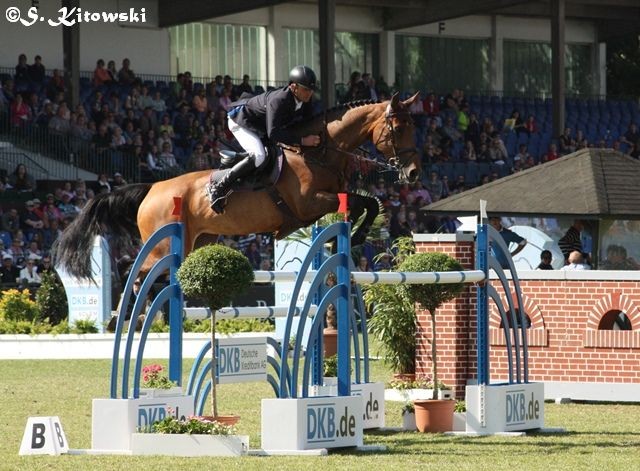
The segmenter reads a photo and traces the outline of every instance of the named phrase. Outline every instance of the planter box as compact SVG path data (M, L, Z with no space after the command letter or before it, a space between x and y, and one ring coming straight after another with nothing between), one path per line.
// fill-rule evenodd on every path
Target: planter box
M542 428L544 424L544 383L520 383L520 384L478 385L466 385L466 402L467 406L466 419L466 431L481 434L491 434L503 432L521 431Z
M139 393L140 398L155 398L175 396L183 396L183 392L182 387L173 387L168 389L150 388L140 388Z
M454 413L453 422L453 431L456 432L462 432L466 431L466 412L456 412Z
M406 402L417 400L431 399L433 395L433 389L396 389L392 388L390 389L385 389L384 399L389 401ZM452 390L439 390L439 399L453 399Z
M109 450L131 450L131 435L141 428L150 426L156 421L165 418L169 407L173 410L176 417L187 417L194 414L194 400L193 396L178 395L180 396L146 397L141 397L137 399L93 399L92 406L92 449Z
M262 399L261 428L261 447L266 451L277 451L281 452L343 447L354 447L363 445L363 402L361 398L352 396L339 396L335 397L322 397L275 399Z
M133 455L158 455L192 457L199 456L237 456L246 455L249 447L249 436L230 435L178 434L135 433L131 434L131 450Z
M384 383L351 383L351 396L361 396L363 401L362 405L363 409L363 428L366 429L380 428L385 426L385 396ZM315 385L309 386L309 397L337 396L337 378L333 377L324 377L324 386Z
M411 412L407 412L402 414L402 429L405 431L415 431L417 430L416 426L415 413Z

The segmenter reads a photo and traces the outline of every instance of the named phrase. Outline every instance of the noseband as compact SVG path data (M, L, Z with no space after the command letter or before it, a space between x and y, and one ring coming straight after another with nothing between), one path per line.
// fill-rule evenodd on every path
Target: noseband
M388 159L388 165L399 173L401 183L402 182L408 181L408 177L405 173L404 169L410 164L410 158L418 153L416 147L412 147L398 148L396 143L397 141L396 136L397 130L393 123L393 118L403 118L408 121L412 119L410 113L406 110L399 111L397 112L392 110L391 105L388 105L385 114L385 126L389 132L389 138L391 143L392 155ZM409 157L403 159L402 155L409 154Z

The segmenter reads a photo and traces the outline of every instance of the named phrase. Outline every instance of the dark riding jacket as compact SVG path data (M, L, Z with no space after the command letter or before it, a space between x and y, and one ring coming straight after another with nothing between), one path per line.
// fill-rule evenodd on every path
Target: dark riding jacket
M239 125L254 132L262 139L266 137L273 143L283 143L289 145L301 145L301 137L291 133L287 128L294 121L310 118L314 112L312 102L305 103L296 111L296 100L289 86L268 91L259 95L233 103L227 114Z

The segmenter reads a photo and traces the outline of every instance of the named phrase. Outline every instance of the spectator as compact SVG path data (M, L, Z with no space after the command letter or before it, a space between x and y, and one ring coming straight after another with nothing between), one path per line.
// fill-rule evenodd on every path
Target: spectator
M20 54L18 58L18 63L15 68L14 80L15 82L16 91L21 92L27 91L29 87L29 67L27 63L27 56L24 54Z
M153 98L150 103L150 107L158 114L165 113L167 109L167 106L159 91L156 91Z
M21 270L19 276L22 286L26 288L26 287L34 285L40 285L41 281L41 277L38 273L38 268L36 262L39 257L32 256L27 258L25 263L25 267Z
M12 207L4 211L0 220L1 224L1 230L7 233L12 234L20 228L20 218L17 209Z
M127 184L126 180L125 180L120 172L115 172L114 174L113 181L111 185L112 189L116 190L115 189L121 186L123 186Z
M56 115L52 117L49 121L48 125L48 129L53 133L58 136L64 137L68 135L71 131L71 125L69 120L66 116L68 111L66 105L64 104L58 108Z
M44 84L46 70L42 63L42 59L40 55L36 55L34 59L34 63L29 66L28 73L30 82L32 86L32 90L36 92L40 92Z
M536 269L541 270L553 270L553 266L551 265L552 259L552 253L548 250L543 250L540 255L540 263L536 268Z
M373 272L374 271L376 272L381 271L388 271L392 269L391 260L391 255L385 252L380 254L377 262L375 263Z
M559 138L560 154L565 155L576 151L576 144L571 134L571 128L565 127L563 134Z
M46 255L42 257L41 262L38 266L38 273L42 274L47 273L55 273L55 270L51 262L51 257Z
M489 148L489 154L490 162L500 165L505 165L508 161L508 153L506 147L499 134L497 132L492 135L491 144Z
M61 93L64 95L65 89L64 78L58 69L53 69L53 75L49 81L46 88L47 92L46 91L47 96L50 100L55 101L57 95Z
M45 205L43 209L43 219L45 223L45 228L50 227L52 221L56 220L60 223L63 219L63 215L55 203L54 195L50 193L46 195Z
M525 239L514 232L502 226L501 217L490 217L489 222L493 228L497 230L503 238L508 250L511 243L516 244L516 248L510 252L510 256L513 257L523 250L527 243L526 239ZM509 263L506 254L497 245L492 248L496 258L503 269L509 269Z
M107 71L113 83L117 81L118 73L116 69L115 61L114 60L110 60L107 64Z
M550 143L548 150L548 152L543 155L543 162L546 162L556 160L560 157L557 151L557 147L555 143Z
M436 97L435 93L431 92L427 96L423 102L423 108L425 113L431 120L435 120L437 126L441 126L441 119L439 115L440 109L440 105L439 101Z
M526 130L530 135L538 132L538 127L534 116L533 115L529 115L529 116L526 121L525 120L524 126Z
M160 154L158 159L161 167L170 174L177 174L179 171L179 167L176 159L174 155L171 151L170 144L165 142L163 145L162 151Z
M440 200L443 196L445 192L444 185L437 172L433 170L430 175L430 179L426 182L424 184L425 189L428 191L432 202L436 202Z
M246 74L243 77L242 81L237 87L237 89L236 94L241 97L243 93L248 93L246 94L254 95L254 91L252 86L250 84L250 76Z
M12 189L21 192L32 191L36 190L35 180L28 174L26 166L20 162L16 167L13 173L9 177L8 182Z
M134 72L130 67L130 60L126 57L122 62L122 67L118 73L117 78L118 76L118 82L122 85L133 85L135 81L136 77Z
M629 147L636 146L640 141L640 133L637 126L635 122L631 122L628 127L628 129L623 136L620 137L621 142L626 143Z
M140 96L138 97L137 104L138 109L143 110L147 108L154 109L152 108L153 102L153 98L149 94L148 87L143 85Z
M469 162L473 162L477 161L477 157L476 153L475 148L472 141L471 140L467 140L464 148L461 155L463 160Z
M109 72L105 67L105 63L103 59L99 59L96 64L96 69L95 67L93 78L93 82L96 87L106 84L110 84L114 82L113 78Z
M204 152L203 145L201 144L197 144L192 155L190 159L189 166L189 170L193 171L208 170L213 168L212 162L209 154Z
M571 226L559 240L558 243L559 247L563 254L566 262L569 258L569 256L572 252L577 251L581 253L583 252L583 248L581 240L581 233L584 229L585 225L583 220L576 219Z
M369 272L373 271L370 265L368 258L365 256L360 256L359 258L359 262L356 268L355 267L355 271L368 272Z
M560 269L566 271L583 270L590 270L590 266L584 263L583 256L581 252L576 250L577 251L572 251L569 255L567 260L567 264Z
M640 265L632 258L627 256L627 251L625 247L611 244L613 245L607 246L607 257L600 266L600 269L609 270L636 270L640 269Z
M252 266L254 270L259 270L261 265L262 257L259 250L258 245L256 241L252 241L249 245L245 252L245 255L248 259Z
M11 104L11 123L13 127L18 128L25 128L30 119L30 110L28 105L24 103L23 98L21 94L17 94L14 100Z
M12 255L6 252L4 252L2 256L2 265L0 268L0 282L4 285L8 285L12 286L16 284L19 280L20 275L20 271L14 264Z

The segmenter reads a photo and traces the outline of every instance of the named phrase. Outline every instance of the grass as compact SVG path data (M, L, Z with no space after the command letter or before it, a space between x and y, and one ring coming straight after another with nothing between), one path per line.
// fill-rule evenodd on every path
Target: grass
M515 469L538 470L614 469L627 470L640 469L640 405L545 404L546 427L565 427L568 433L551 435L534 434L524 437L451 437L434 434L375 432L365 434L365 444L385 444L389 450L378 453L358 453L347 450L331 452L328 457L246 457L241 459L108 456L17 456L28 416L59 415L71 448L91 448L91 398L107 396L110 362L106 360L26 361L0 361L0 397L2 401L0 412L0 470L28 470L33 469L76 470L95 469L115 470L158 469L162 470L228 468L265 470L270 469L409 469L485 470ZM251 448L260 447L260 398L273 396L270 387L262 382L220 386L220 412L240 414L239 433L251 435ZM398 426L401 422L400 410L402 403L387 403L387 426ZM372 362L372 379L386 381L392 376L380 362ZM190 363L185 362L185 372L189 371Z

